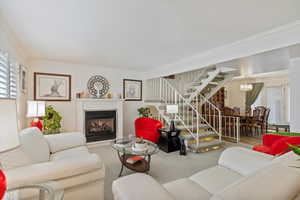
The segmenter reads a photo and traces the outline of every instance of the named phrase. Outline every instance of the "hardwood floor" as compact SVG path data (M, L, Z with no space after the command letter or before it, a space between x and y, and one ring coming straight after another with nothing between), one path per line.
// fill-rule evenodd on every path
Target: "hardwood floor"
M261 143L261 138L255 137L241 136L240 141L240 143L246 144L254 146L255 145L260 145ZM229 142L236 143L236 140L228 138L221 138L225 141Z
M253 137L241 136L240 141L242 143L253 145L260 145L261 143L261 138L257 137Z

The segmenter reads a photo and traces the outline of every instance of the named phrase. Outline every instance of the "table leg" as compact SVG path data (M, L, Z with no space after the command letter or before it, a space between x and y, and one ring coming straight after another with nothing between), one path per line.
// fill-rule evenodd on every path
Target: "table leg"
M148 161L147 172L151 171L150 170L150 165L151 159L151 155L148 155Z
M120 178L121 176L123 171L124 165L124 164L126 161L125 155L123 153L123 158L120 153L121 152L118 152L118 156L120 160L122 165L121 168L119 175Z

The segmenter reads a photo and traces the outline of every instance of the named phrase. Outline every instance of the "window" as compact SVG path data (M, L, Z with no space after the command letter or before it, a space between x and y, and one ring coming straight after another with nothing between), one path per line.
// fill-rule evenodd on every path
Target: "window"
M284 118L282 111L283 113L283 87L267 87L269 88L266 88L267 108L268 107L270 108L269 123L274 124L281 124L283 121L283 116Z
M251 106L253 110L256 106L265 106L269 108L270 108L270 113L268 122L271 124L284 124L289 123L290 109L290 89L288 85L289 84L284 83L279 85L274 85L268 86L262 89L262 90L255 102L255 103Z
M8 54L0 52L0 98L16 98L17 94L17 84L16 69L15 65L11 64L9 60Z

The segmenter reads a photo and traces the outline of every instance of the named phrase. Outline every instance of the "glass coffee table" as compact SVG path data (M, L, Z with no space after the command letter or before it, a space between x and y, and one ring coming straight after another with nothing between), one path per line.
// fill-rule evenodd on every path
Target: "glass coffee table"
M37 190L38 192L38 196L36 199L34 196L34 199L43 200L63 200L64 196L64 192L63 189L59 188L58 187L57 183L55 181L51 181L46 183L41 184L37 184L27 185L10 189L7 190L2 200L14 200L25 199L21 197L20 198L19 194L21 190Z
M126 169L127 168L136 172L146 173L149 172L150 168L151 157L152 155L157 153L159 150L157 145L151 142L146 140L142 140L145 144L145 148L142 149L144 150L138 150L134 147L136 142L141 140L139 139L134 137L130 138L123 138L117 139L113 141L112 148L116 150L118 154L119 160L120 160L122 165L120 170L119 177L121 176L125 165ZM139 160L133 164L129 163L127 160L134 157L137 156L141 159Z

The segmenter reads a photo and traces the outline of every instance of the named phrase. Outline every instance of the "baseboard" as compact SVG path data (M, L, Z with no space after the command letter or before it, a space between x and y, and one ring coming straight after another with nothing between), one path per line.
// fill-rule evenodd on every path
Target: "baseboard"
M87 145L88 149L95 148L103 146L111 145L114 140L104 140L106 141L91 142L87 143Z

